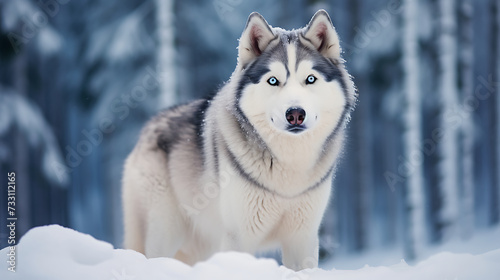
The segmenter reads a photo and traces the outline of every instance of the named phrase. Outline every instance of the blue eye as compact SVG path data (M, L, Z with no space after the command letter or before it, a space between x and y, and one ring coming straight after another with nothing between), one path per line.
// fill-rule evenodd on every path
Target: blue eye
M313 84L316 80L317 78L313 75L309 75L306 80L306 84Z
M274 77L270 77L267 81L270 85L274 86L278 86L279 85L279 81L273 76Z

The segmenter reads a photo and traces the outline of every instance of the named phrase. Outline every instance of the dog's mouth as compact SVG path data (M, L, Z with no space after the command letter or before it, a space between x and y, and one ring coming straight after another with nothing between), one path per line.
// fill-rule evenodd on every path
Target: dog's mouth
M306 128L304 125L290 125L287 127L287 131L294 133L300 133L307 129Z

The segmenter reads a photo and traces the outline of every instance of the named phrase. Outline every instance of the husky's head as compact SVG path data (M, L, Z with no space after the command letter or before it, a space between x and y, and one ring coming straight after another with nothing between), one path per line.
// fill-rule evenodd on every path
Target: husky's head
M320 10L312 18L308 25L302 29L289 31L271 27L260 14L254 12L250 15L238 46L238 65L236 71L238 78L236 106L239 115L246 119L260 135L276 134L291 138L303 136L319 130L327 132L335 131L347 118L355 100L354 88L349 76L344 68L338 36L326 11Z

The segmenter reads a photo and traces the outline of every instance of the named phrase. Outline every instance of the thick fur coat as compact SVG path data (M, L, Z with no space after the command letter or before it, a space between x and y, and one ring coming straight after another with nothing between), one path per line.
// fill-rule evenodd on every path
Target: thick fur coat
M254 13L250 15L238 46L238 64L230 79L214 97L175 107L160 113L146 125L135 148L126 160L123 178L123 194L125 237L125 247L145 253L149 257L174 257L189 264L208 258L215 252L234 250L252 253L281 246L284 265L295 270L318 266L318 230L330 197L332 180L344 140L345 128L356 99L353 83L344 66L338 37L327 13L321 9L313 17L308 25L302 29L289 31L270 27L260 14Z

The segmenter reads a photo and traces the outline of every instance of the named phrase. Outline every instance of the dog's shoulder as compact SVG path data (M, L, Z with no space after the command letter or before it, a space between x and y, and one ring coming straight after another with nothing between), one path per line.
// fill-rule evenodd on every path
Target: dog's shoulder
M205 112L210 102L206 99L199 99L188 103L175 106L164 110L159 113L150 120L143 129L139 142L145 144L152 149L159 149L169 154L175 146L183 142L187 143L192 142L200 146L202 145L202 130L205 117Z

